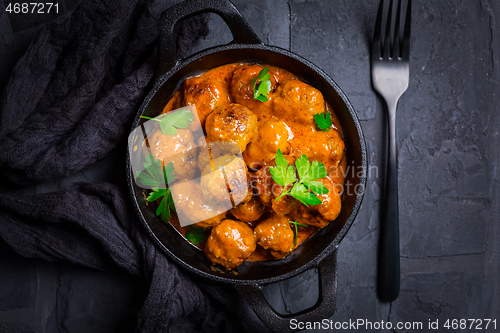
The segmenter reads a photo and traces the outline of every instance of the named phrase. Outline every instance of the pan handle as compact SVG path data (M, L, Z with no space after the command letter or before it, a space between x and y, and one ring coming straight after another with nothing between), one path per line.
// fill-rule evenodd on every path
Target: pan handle
M235 42L245 44L262 44L262 42L252 29L238 10L229 0L188 0L173 6L163 12L161 16L160 53L160 62L159 66L160 72L160 77L177 64L176 58L174 29L176 24L181 20L193 16L204 13L211 12L218 14L225 22L233 35Z
M277 333L286 332L291 332L291 320L294 319L298 322L319 322L332 316L335 311L337 284L337 251L336 249L318 263L319 292L319 297L317 303L312 307L295 314L287 315L282 315L276 312L270 305L265 298L262 292L262 286L258 284L250 285L236 285L235 287L241 292L252 309L268 328Z

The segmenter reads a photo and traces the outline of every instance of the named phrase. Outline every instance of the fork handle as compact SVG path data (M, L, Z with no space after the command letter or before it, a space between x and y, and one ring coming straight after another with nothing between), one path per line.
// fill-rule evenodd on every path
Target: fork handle
M381 232L380 236L381 240L379 275L379 291L381 299L385 301L393 301L398 297L400 289L400 256L399 233L398 187L397 162L396 131L396 109L398 101L393 102L387 102L389 119L388 123L389 127L389 144L387 166L385 197L385 204L382 214Z

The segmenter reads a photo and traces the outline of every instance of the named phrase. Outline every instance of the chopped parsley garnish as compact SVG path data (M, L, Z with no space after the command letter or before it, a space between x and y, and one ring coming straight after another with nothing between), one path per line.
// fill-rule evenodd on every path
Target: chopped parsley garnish
M158 121L160 125L161 130L164 134L173 135L177 135L177 129L180 128L184 129L189 127L189 125L193 122L194 116L192 112L188 109L184 108L163 115L163 114L155 118L144 116L140 116L140 118Z
M319 129L323 130L323 132L327 132L331 129L332 123L331 119L331 115L329 111L325 111L325 113L315 114L314 117L316 123Z
M296 221L291 221L287 222L290 223L294 225L295 226L294 235L294 246L297 246L298 228L298 225L305 227L309 227L307 225L299 223Z
M252 79L251 84L254 94L254 99L258 100L262 102L266 102L269 100L267 95L268 95L271 89L271 84L269 70L266 66L265 68L260 71L259 74ZM260 82L257 87L258 79Z
M144 166L146 170L139 173L136 180L144 186L150 187L152 191L148 196L146 200L150 202L156 201L157 199L162 198L160 203L156 211L156 215L159 215L164 222L168 222L171 217L171 210L175 212L175 207L171 192L169 188L165 188L166 184L176 179L175 178L173 163L171 162L166 166L162 168L162 162L154 157L152 154L148 154L145 159L146 159Z
M296 160L295 164L299 178L297 182L296 172L293 166L288 166L288 162L279 149L275 158L276 167L270 167L270 172L276 183L284 187L283 192L276 200L277 201L283 196L288 194L295 198L306 206L313 205L320 205L322 202L315 194L325 194L330 191L323 184L316 180L326 176L327 172L325 166L320 161L314 161L310 163L306 156L302 155ZM293 183L293 188L286 188Z

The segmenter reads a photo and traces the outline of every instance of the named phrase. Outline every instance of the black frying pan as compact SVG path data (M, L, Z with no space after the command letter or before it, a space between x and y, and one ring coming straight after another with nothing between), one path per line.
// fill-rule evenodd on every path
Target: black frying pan
M170 8L162 14L159 75L155 85L142 104L133 124L134 130L143 120L138 117L142 115L153 117L159 115L165 105L186 78L221 65L237 62L253 62L271 65L286 69L321 91L326 101L332 106L342 125L345 144L348 170L346 180L350 185L344 199L341 213L337 219L305 241L291 254L281 261L247 262L235 269L238 273L214 270L204 254L185 241L174 228L157 217L153 209L146 206L142 188L136 186L132 173L130 156L127 157L127 180L138 216L154 241L170 258L193 273L220 282L234 284L242 293L251 307L269 328L277 332L289 331L291 317L301 321L320 321L331 316L335 310L337 283L336 255L338 246L353 222L361 203L366 182L367 163L365 142L359 122L352 106L336 83L325 73L313 64L293 53L281 48L265 45L259 39L233 4L227 0L189 0ZM229 27L234 37L234 41L226 45L208 49L182 60L176 60L174 30L176 23L185 18L207 12L214 12L221 16ZM293 315L281 315L274 311L265 299L261 291L263 285L289 278L311 268L318 268L320 285L319 299L313 307Z

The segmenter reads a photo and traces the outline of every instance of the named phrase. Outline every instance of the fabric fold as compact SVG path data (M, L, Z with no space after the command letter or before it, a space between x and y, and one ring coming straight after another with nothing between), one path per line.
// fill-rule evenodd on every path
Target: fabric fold
M158 38L160 13L155 11L156 3L152 1L135 0L131 1L83 1L72 14L59 17L45 26L27 52L19 61L14 70L0 103L0 172L16 184L27 185L69 175L101 159L114 149L130 129L131 121L153 81L156 67L156 42ZM192 42L208 33L205 16L198 16L181 24L194 28L182 34L178 40L179 50L186 50Z
M108 155L115 147L123 147L129 133L132 119L154 80L156 64L156 45L159 29L159 1L123 0L83 1L72 13L65 14L47 24L15 67L0 100L0 174L17 184L28 185L57 179L83 169ZM138 314L137 332L263 332L267 330L233 286L219 284L192 275L172 262L153 243L131 209L130 196L121 184L103 182L74 184L55 192L29 195L24 194L0 193L0 240L23 257L69 262L96 269L117 271L138 276L147 288L148 293ZM189 19L180 30L177 49L185 53L193 41L208 35L207 16L197 16Z
M265 332L266 329L233 286L216 283L192 276L172 263L165 255L158 250L140 224L131 208L132 205L124 189L114 184L100 182L98 183L77 183L63 190L51 193L31 195L16 195L0 194L0 238L17 253L28 258L40 258L45 260L71 262L87 267L108 271L123 271L140 277L149 288L149 293L138 315L138 332L180 332L231 332L254 331Z

